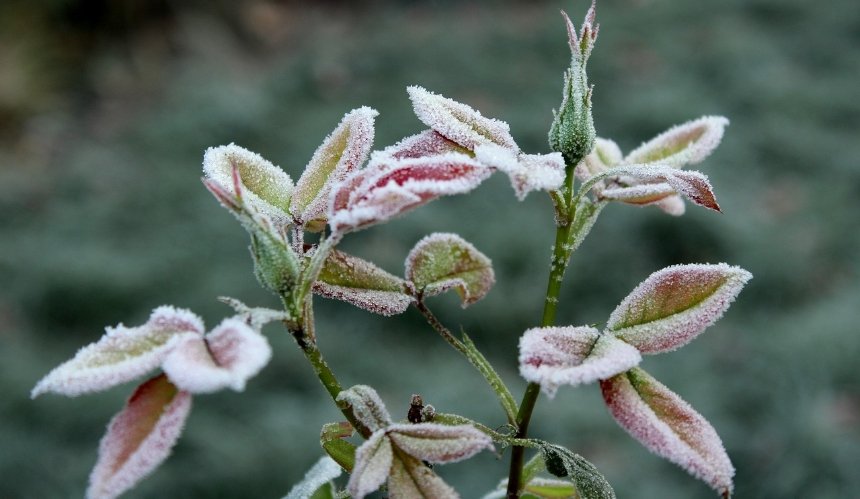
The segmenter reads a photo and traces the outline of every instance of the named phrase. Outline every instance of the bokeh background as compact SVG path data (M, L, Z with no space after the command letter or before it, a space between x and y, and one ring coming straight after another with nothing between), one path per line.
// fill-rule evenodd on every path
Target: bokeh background
M234 141L267 157L297 178L315 148L346 111L364 104L378 109L377 147L421 130L403 88L421 84L507 121L523 149L544 153L552 108L560 102L561 73L569 58L560 8L579 20L588 6L584 0L521 2L364 2L4 0L0 7L0 472L0 498L81 497L106 423L122 404L133 386L72 400L49 395L30 402L28 392L40 377L114 323L139 324L160 303L192 308L213 325L230 311L214 297L227 294L254 305L277 305L253 278L245 233L199 184L204 148ZM860 382L857 371L860 342L860 217L860 5L854 0L702 0L603 0L598 8L601 32L590 66L597 130L628 150L671 125L706 114L724 114L732 120L721 148L703 165L725 210L723 216L688 206L687 216L673 219L652 208L611 205L575 257L563 291L560 324L602 323L618 301L651 272L669 264L724 261L750 269L755 277L722 321L681 351L645 359L644 366L714 422L737 468L737 497L778 498L843 498L860 496ZM318 427L339 417L286 333L269 325L276 358L241 394L226 392L197 398L187 429L168 462L127 497L281 497L319 456ZM394 222L350 237L343 246L398 274L408 249L429 231L456 231L493 258L499 283L485 300L463 311L451 295L432 302L444 323L467 330L520 396L525 385L515 372L518 334L539 321L553 231L550 202L539 193L517 203L505 178L499 176L468 197L443 199ZM388 320L337 303L317 300L320 344L344 384L375 385L393 412L404 417L412 392L438 407L496 425L504 422L491 394L463 359L435 336L414 311ZM709 488L644 450L611 421L595 386L585 386L539 402L533 434L566 445L595 462L623 498L713 498ZM465 463L439 469L469 499L489 490L504 474L508 464L487 453Z

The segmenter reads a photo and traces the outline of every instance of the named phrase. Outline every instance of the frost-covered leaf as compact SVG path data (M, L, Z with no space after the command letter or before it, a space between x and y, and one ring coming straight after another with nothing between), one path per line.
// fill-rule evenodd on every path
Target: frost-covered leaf
M395 159L416 158L438 155L453 152L469 154L469 150L446 138L443 135L431 129L403 139L394 145L386 148L382 151L382 154L389 155Z
M329 486L330 481L340 476L342 473L341 467L335 461L328 457L321 457L305 475L301 482L294 486L284 499L311 499L320 487Z
M32 398L47 392L71 396L103 390L139 377L160 366L163 360L176 343L186 337L200 338L204 331L202 320L190 311L169 306L155 308L145 325L130 328L120 324L115 327L108 327L104 336L98 341L79 350L74 358L55 368L38 383L31 393Z
M389 476L394 458L392 445L384 430L379 430L374 433L357 449L355 465L346 489L354 499L360 499L378 489L386 480Z
M659 163L677 168L701 162L719 145L725 129L729 122L726 118L717 116L706 116L673 127L635 149L624 160L625 164L644 163Z
M91 474L87 497L91 499L107 499L116 497L133 487L156 468L168 457L183 428L191 407L191 397L189 393L180 391L162 374L140 385L126 403L125 408L112 419L100 444L97 463Z
M608 334L600 334L595 328L584 327L542 327L528 329L521 338L519 344L519 355L520 373L527 381L540 384L543 391L552 399L559 385L574 385L590 383L600 379L605 379L627 370L640 362L641 357L636 348Z
M578 496L584 499L616 499L614 491L606 479L597 469L594 465L581 456L559 445L543 443L540 449L543 456L547 471L558 477L566 477L572 480L575 486Z
M618 145L613 140L596 137L593 150L576 166L575 175L582 181L586 181L591 177L601 173L620 164L623 159L623 155Z
M173 383L183 390L193 393L210 393L228 387L236 391L243 391L247 380L256 375L270 360L272 352L267 338L238 318L229 318L204 337L195 336L182 339L165 358L162 368Z
M564 182L565 174L565 166L564 159L560 153L540 154L528 154L518 153L507 148L492 144L475 147L475 156L477 160L508 175L518 200L523 200L528 193L534 190L541 190L550 191L559 189Z
M480 112L467 105L431 92L419 86L409 86L407 90L417 116L423 123L443 136L468 150L474 150L478 145L493 144L517 151L519 149L511 135L508 124L502 121L482 116Z
M678 465L695 477L707 483L723 496L728 497L732 490L734 469L714 428L684 400L641 369L636 368L600 383L606 404L619 425L651 451Z
M392 464L390 477L388 482L389 498L394 499L455 499L460 497L453 488L448 485L435 473L420 461L408 455L397 452Z
M463 154L447 153L430 157L408 158L398 160L384 154L375 154L366 168L355 173L335 187L331 200L329 223L334 232L342 232L366 227L370 225L383 222L441 196L465 193L475 188L492 173L491 169Z
M592 202L584 195L579 202L570 229L570 237L567 252L571 253L577 250L590 232L594 225L600 213L607 203L604 201Z
M431 463L449 463L466 459L485 449L493 450L492 440L489 436L470 425L449 426L441 424L430 423L396 424L387 428L389 437L398 448L415 457Z
M356 385L341 392L337 398L337 402L347 402L352 408L353 412L357 419L371 431L376 431L391 425L391 417L379 396L373 388L366 385Z
M289 314L284 311L271 309L263 307L250 307L239 300L234 298L222 296L217 299L222 302L232 307L243 321L255 330L260 331L263 326L271 322L290 320Z
M685 212L685 205L681 196L674 194L658 201L653 204L669 215L676 216L682 216Z
M316 293L326 297L342 300L374 313L389 316L404 312L413 301L412 297L404 292L406 284L404 280L387 272L365 260L334 249L328 256L313 288Z
M203 167L205 177L233 196L237 195L232 172L236 169L241 180L242 196L254 209L276 220L285 221L289 219L288 211L294 187L292 179L280 168L255 153L231 143L230 145L208 148L204 154Z
M477 250L473 245L455 234L443 233L433 233L421 239L410 252L406 259L406 276L424 296L434 296L455 287L460 296L464 307L481 299L487 294L495 282L495 278L490 259Z
M696 204L719 212L720 208L707 177L700 172L679 170L668 166L643 164L617 166L607 172L616 173L621 179L615 182L623 184L616 188L607 188L599 191L599 197L606 199L615 199L635 204L649 204L657 202L675 193L682 195ZM634 181L625 180L625 177L634 177Z
M328 455L347 472L352 472L355 465L355 457L356 447L352 444L344 439L354 435L354 430L349 422L341 422L339 423L330 423L323 426L320 437L320 444Z
M674 350L686 344L719 319L752 276L749 272L739 267L722 264L711 265L693 264L671 266L654 273L634 289L611 314L606 328L615 336L634 346L643 353L657 353Z
M290 210L294 218L308 229L319 230L325 225L324 216L332 186L340 182L351 172L358 169L367 158L371 148L374 136L374 121L379 112L367 107L362 107L347 113L332 133L327 137L316 151L296 185L295 192L292 198Z

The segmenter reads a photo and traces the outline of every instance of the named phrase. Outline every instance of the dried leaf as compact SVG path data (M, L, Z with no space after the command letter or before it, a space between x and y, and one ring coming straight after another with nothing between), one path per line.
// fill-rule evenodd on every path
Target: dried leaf
M432 470L416 459L400 452L396 452L391 469L391 474L388 481L389 497L393 499L455 499L461 497Z
M428 202L441 196L465 193L475 188L491 174L492 170L463 154L448 153L435 156L397 160L383 154L374 155L366 169L356 172L334 188L329 223L335 233L354 230L382 222Z
M374 433L357 449L355 465L346 489L354 499L360 499L378 489L389 477L394 459L392 445L384 430L379 430Z
M335 461L328 457L321 457L305 475L301 482L295 485L284 499L311 499L315 492L322 487L327 486L330 481L340 476L342 473L341 467Z
M492 439L487 435L470 425L447 426L442 424L427 423L417 424L395 424L387 428L389 437L396 446L408 454L424 461L432 463L449 463L466 459L485 449L493 450Z
M272 353L270 345L265 337L238 318L230 318L225 320L209 334L204 337L188 337L179 342L165 359L162 368L173 383L183 390L193 393L211 393L228 387L236 391L243 391L247 380L256 375L269 361Z
M124 409L112 419L100 444L98 460L91 474L87 497L91 499L108 499L116 497L133 487L162 463L169 455L173 446L181 433L191 407L191 394L180 391L162 374L142 384L129 399Z
M320 229L324 224L324 216L332 186L344 180L349 173L358 169L367 158L371 148L374 136L374 121L379 112L367 107L362 107L346 114L339 124L316 151L297 184L290 206L293 217L308 229Z
M542 442L540 450L543 455L547 471L558 477L567 477L573 481L578 496L584 499L616 499L614 491L606 479L597 469L594 465L581 456L561 446Z
M233 196L237 195L233 177L233 170L236 169L241 180L241 196L254 210L279 221L289 221L288 211L294 187L292 179L280 168L255 153L231 143L226 146L213 147L206 150L204 155L203 166L205 177L220 188Z
M432 296L440 294L454 287L460 296L464 307L481 299L487 294L495 282L491 261L471 244L455 234L443 233L433 233L421 239L410 252L405 263L407 277L414 285L417 290L425 296Z
M732 480L734 469L714 428L684 400L641 369L635 368L630 371L601 382L603 397L614 418L627 432L654 453L678 465L695 477L707 483L723 496L728 497L733 489Z
M659 163L677 168L701 162L719 145L725 129L729 122L726 118L718 116L706 116L673 127L635 149L624 160L625 164L644 163Z
M611 314L607 327L615 336L634 346L642 353L659 353L674 350L686 344L719 319L752 276L744 269L724 264L710 265L695 264L670 266L654 273L634 289Z
M204 331L202 320L190 311L169 306L162 306L155 309L145 325L130 328L121 324L113 328L108 327L104 336L97 342L80 349L74 358L55 368L38 383L31 393L32 398L47 392L72 396L104 390L139 377L160 366L163 360L176 343L186 337L200 338Z
M633 347L609 334L600 334L596 329L589 327L540 327L527 330L520 339L519 348L520 373L527 381L540 384L543 392L552 398L560 385L575 385L589 383L614 376L638 364L641 359L639 352Z
M563 184L565 176L565 164L564 159L560 153L541 154L529 154L517 153L507 148L491 144L475 147L475 156L477 160L508 175L518 199L523 200L528 193L534 190L541 190L550 191L559 189Z
M374 431L385 428L391 424L391 418L385 406L374 389L366 385L356 385L342 392L337 396L337 401L348 403L352 408L354 414L358 420L366 426L369 430Z
M431 129L403 139L394 145L384 149L381 153L396 159L416 158L439 155L454 152L458 153L469 154L469 150L446 138L443 135Z
M493 144L518 151L519 149L511 135L508 124L502 121L485 117L478 111L469 106L431 92L419 86L409 86L407 90L417 116L426 125L448 139L469 150L474 150L478 145Z
M404 312L414 300L409 294L404 293L406 282L402 279L387 272L367 261L334 249L327 258L317 280L314 284L314 292L326 297L342 300L374 313L389 316Z

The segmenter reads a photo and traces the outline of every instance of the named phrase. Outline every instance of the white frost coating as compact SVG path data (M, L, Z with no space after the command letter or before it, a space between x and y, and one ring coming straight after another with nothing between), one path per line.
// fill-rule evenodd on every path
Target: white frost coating
M310 499L317 490L324 485L342 474L342 469L334 460L326 455L318 460L310 470L305 475L302 481L295 485L283 499Z
M485 117L478 111L469 106L429 91L419 86L409 86L407 90L417 116L423 123L450 140L469 150L474 150L478 145L494 144L517 151L518 147L510 134L509 125L502 121Z
M170 380L181 389L197 394L214 392L228 387L236 391L243 391L248 379L256 375L269 361L272 353L270 345L265 337L238 318L224 319L221 324L203 338L196 337L186 338L176 345L164 361L162 368Z
M682 216L685 212L685 204L681 196L674 194L672 194L652 204L657 207L669 215L674 216Z
M112 419L100 444L97 463L91 473L86 498L91 499L112 499L132 488L162 463L169 455L183 428L191 407L191 395L186 392L177 392L170 398L171 389L162 375L141 385L129 400L125 408Z
M405 262L405 275L424 296L434 296L456 287L465 307L485 297L496 282L491 260L473 245L455 233L432 233L419 240L407 256Z
M292 214L299 222L308 222L323 218L332 186L342 181L351 172L357 170L367 158L372 146L375 132L374 122L379 113L375 110L368 107L361 107L346 114L336 128L323 142L315 152L296 185L295 193L292 198L290 208Z
M257 154L232 143L226 146L210 147L204 152L203 167L205 177L213 181L220 187L234 196L237 194L234 187L233 174L234 167L238 170L242 186L242 197L253 210L279 222L289 221L288 209L294 186L291 177L280 168Z
M519 343L519 355L520 373L527 381L540 384L542 390L548 397L553 398L559 386L584 384L611 377L635 366L641 361L641 356L635 348L618 339L606 334L600 334L596 329L589 327L569 327L544 327L528 329L522 336Z
M383 154L374 154L366 169L355 172L333 189L329 211L329 223L334 232L353 230L382 222L441 196L465 193L475 188L491 174L492 170L466 155L458 153L448 153L431 157L409 158L398 160Z
M390 474L394 457L391 442L383 429L373 433L355 452L355 465L346 489L353 498L360 499L378 489L386 480Z
M677 168L701 162L718 146L723 136L725 127L729 124L729 120L720 116L705 116L698 119L674 126L650 140L628 154L624 161L627 164L657 162Z
M613 140L596 137L594 148L575 168L574 173L579 180L584 181L610 168L620 165L623 159L623 155L618 145Z
M390 499L415 499L419 498L446 499L459 499L459 494L430 469L421 462L410 456L400 455L393 460L390 476L388 482L388 490Z
M707 483L724 497L728 497L733 488L734 469L718 435L710 423L681 398L642 370L636 368L631 371L601 382L603 397L610 411L620 426L652 452L678 465L695 477Z
M377 393L372 387L365 385L356 385L348 389L340 392L337 397L338 402L346 402L350 404L357 419L369 429L375 431L385 428L391 424L391 418L384 404Z
M431 423L422 423L418 424L396 424L389 426L387 430L389 437L398 448L419 459L436 464L455 462L470 458L482 450L494 450L491 438L487 435L470 425L449 426Z
M662 182L657 183L643 184L639 184L629 187L616 187L605 189L599 194L601 198L613 200L619 200L633 204L651 204L675 194L675 190L670 184Z
M611 314L606 329L617 337L634 346L643 353L652 354L674 350L688 343L720 318L753 275L742 268L721 263L714 265L699 264L670 266L654 273L634 289Z
M385 316L391 316L405 312L414 301L414 298L401 292L354 288L329 284L318 280L313 286L313 292L327 298L341 300L368 311Z
M639 204L648 204L657 202L671 195L664 187L650 188L646 186L663 183L668 184L674 192L683 196L696 204L717 211L721 211L708 179L704 174L694 171L686 171L658 164L634 164L615 167L608 171L617 172L618 177L625 185L618 189L604 189L598 195L602 197L606 195L607 190L624 199L625 189L633 189L630 203ZM649 201L645 193L648 189L652 189L651 196L656 198ZM625 177L633 177L635 180L625 180ZM637 199L637 195L643 196Z
M186 337L200 338L205 330L201 319L190 311L169 306L162 306L155 309L145 325L130 328L120 324L115 327L108 327L104 336L97 342L81 348L73 358L54 369L41 380L31 392L31 398L49 392L72 396L104 390L139 377L158 367L176 343Z
M532 190L544 190L549 191L559 189L563 183L565 175L564 171L565 165L562 153L538 154L518 154L510 149L493 144L477 146L474 151L477 160L508 175L517 197L521 202Z
M263 326L271 322L286 320L290 318L289 314L283 311L271 309L263 307L250 307L239 300L234 298L221 296L218 300L232 307L243 321L256 331L260 331Z
M390 156L395 159L415 158L431 156L453 152L465 152L466 150L437 132L431 129L405 138L393 145L388 147L381 151L381 154Z

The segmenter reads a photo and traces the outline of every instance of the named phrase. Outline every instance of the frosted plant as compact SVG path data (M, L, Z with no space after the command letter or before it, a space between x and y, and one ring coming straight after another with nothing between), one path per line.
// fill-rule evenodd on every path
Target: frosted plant
M258 282L281 300L282 310L248 306L233 298L220 298L236 311L207 334L201 319L191 312L167 306L157 308L145 324L135 327L117 326L45 376L32 391L33 398L46 393L74 396L104 390L161 370L134 390L125 407L111 420L100 446L86 496L113 499L128 490L164 462L180 436L194 396L228 388L238 391L269 362L273 352L261 330L269 322L280 322L294 339L344 419L321 425L320 442L324 455L286 497L364 497L383 488L391 498L458 498L457 492L437 474L434 465L463 461L482 451L510 453L509 472L486 497L615 498L612 487L595 466L563 445L528 437L531 415L542 391L551 399L561 387L597 384L611 416L635 439L727 497L732 493L734 469L714 427L686 402L639 367L643 356L675 351L701 334L724 314L752 275L728 264L678 264L655 272L635 288L609 315L605 327L554 324L567 264L608 204L655 205L674 216L684 213L684 199L719 213L720 207L706 175L682 168L702 162L718 145L728 121L721 117L704 117L669 129L624 156L614 141L596 136L586 66L599 32L593 3L579 29L563 14L572 56L563 80L561 104L549 129L549 153L525 152L517 144L507 123L484 115L468 105L416 86L406 88L416 114L428 129L375 151L373 143L376 111L363 106L346 114L315 152L296 183L286 172L257 154L233 144L207 149L203 159L204 185L248 232ZM508 176L518 200L535 191L545 191L552 203L556 234L541 321L525 331L502 331L498 334L519 334L519 372L528 385L520 402L467 334L454 335L430 309L427 299L454 290L465 308L489 294L496 280L491 259L455 233L433 233L419 240L406 257L402 277L336 247L344 238L445 196L469 193L497 171ZM314 295L335 299L385 317L416 307L432 329L470 362L497 398L506 424L484 424L425 405L420 395L413 395L405 420L394 420L374 388L360 384L344 390L318 347L314 318Z

